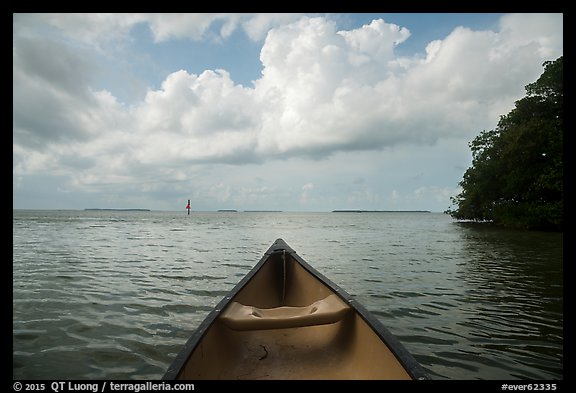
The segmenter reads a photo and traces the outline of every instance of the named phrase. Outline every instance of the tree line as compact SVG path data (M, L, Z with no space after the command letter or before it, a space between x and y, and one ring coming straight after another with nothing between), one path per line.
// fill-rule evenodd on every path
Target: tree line
M508 114L501 117L495 129L481 132L469 145L472 153L472 166L466 170L460 183L461 191L458 195L451 198L452 206L445 212L456 219L489 222L507 227L543 230L563 230L563 56L554 61L548 61L543 64L544 70L537 81L526 86L526 96L515 102L515 107Z

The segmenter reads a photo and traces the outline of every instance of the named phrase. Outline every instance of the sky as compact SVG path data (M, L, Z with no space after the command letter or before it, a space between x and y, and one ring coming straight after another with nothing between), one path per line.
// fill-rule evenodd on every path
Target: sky
M543 71L543 63L563 56L563 14L484 14L474 13L334 14L13 14L13 209L141 208L172 211L184 210L189 198L193 211L227 210L329 211L339 209L445 211L460 191L459 184L472 159L468 143L484 130L493 129L525 94L525 86L537 80Z

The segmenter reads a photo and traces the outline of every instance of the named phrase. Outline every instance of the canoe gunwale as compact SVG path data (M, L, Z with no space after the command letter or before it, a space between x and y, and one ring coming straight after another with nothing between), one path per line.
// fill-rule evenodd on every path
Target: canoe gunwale
M197 345L201 342L207 332L221 314L223 310L254 276L258 273L260 269L272 255L280 252L288 254L308 272L328 287L358 314L374 331L382 341L386 343L390 350L403 366L413 380L426 380L431 378L423 368L392 333L371 313L348 293L310 265L303 259L282 239L277 239L264 254L260 260L213 309L197 328L187 341L165 373L161 380L173 380L177 379Z

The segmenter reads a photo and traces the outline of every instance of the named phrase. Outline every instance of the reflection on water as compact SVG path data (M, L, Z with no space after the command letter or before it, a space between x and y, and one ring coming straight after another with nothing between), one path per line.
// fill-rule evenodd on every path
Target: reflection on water
M404 337L405 341L417 341L420 362L433 365L431 372L434 378L469 379L561 379L563 362L563 305L562 234L512 231L472 224L454 224L458 229L458 240L444 258L453 267L443 274L443 284L424 292L422 301L410 309L413 314L418 310L427 316L418 336Z
M351 294L378 317L436 379L563 379L563 307L562 234L503 230L484 226L456 223L444 214L230 213L194 213L189 216L173 212L51 212L14 211L13 228L13 379L159 379L185 341L217 302L250 270L276 238L284 238L304 259Z
M467 288L462 301L470 308L467 321L463 323L470 333L470 346L476 350L475 355L494 366L494 373L491 378L504 378L509 375L521 378L548 379L562 369L563 323L563 276L562 255L562 234L506 230L470 224L458 224L463 228L464 248L470 260L464 264L461 277ZM518 370L518 365L525 365L527 369Z

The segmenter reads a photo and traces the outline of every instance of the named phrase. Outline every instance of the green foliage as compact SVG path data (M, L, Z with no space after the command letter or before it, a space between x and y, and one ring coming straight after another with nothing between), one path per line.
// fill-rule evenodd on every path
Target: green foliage
M562 230L563 226L563 56L554 61L544 62L544 72L537 81L526 86L526 97L516 101L514 109L507 116L502 116L495 130L483 131L469 144L472 154L472 166L466 170L460 185L462 189L460 194L451 198L452 205L457 208L445 211L454 218L461 220L488 221L504 226L529 229Z

